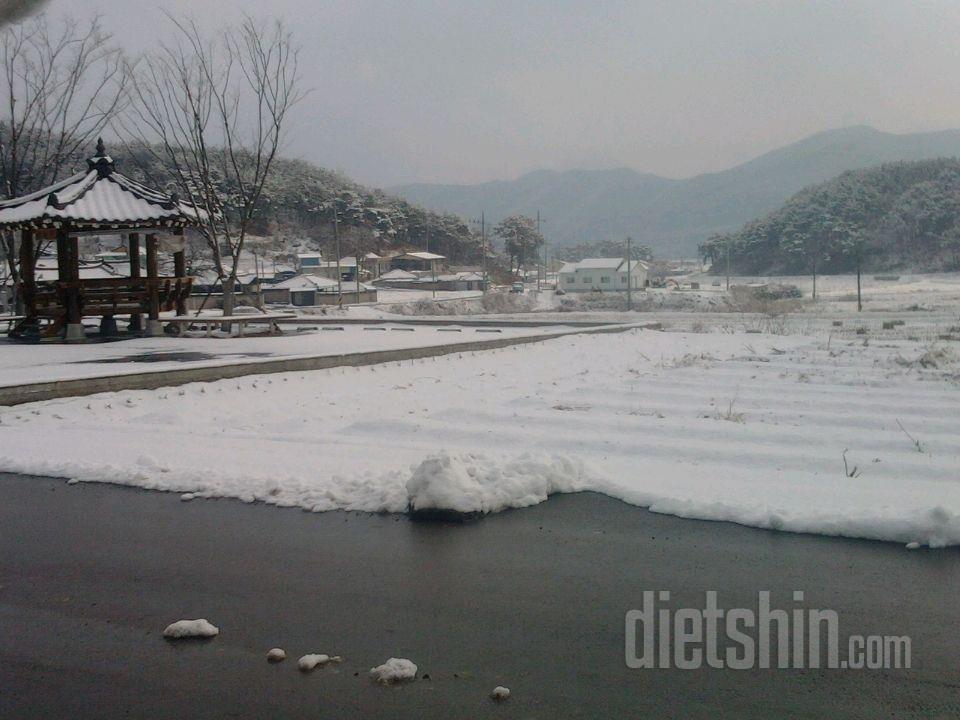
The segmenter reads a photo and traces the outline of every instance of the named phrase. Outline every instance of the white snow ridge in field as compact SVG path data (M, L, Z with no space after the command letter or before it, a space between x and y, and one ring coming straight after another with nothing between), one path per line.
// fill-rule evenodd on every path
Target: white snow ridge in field
M472 453L453 454L442 451L427 458L416 467L406 485L410 511L446 510L462 513L485 513L498 512L508 508L524 507L544 502L550 494L582 490L586 487L582 463L559 457L538 459L528 455L506 463L498 462L482 454Z
M383 684L391 684L415 678L417 671L417 665L408 659L400 658L389 658L386 662L370 670L370 676L377 682Z
M174 622L166 627L163 634L165 638L174 639L197 638L206 638L213 637L219 634L219 629L205 619L196 619L194 620L182 620Z

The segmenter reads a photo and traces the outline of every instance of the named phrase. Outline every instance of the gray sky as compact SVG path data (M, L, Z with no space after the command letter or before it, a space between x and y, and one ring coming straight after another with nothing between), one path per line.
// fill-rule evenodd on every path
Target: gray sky
M148 44L166 24L161 9L193 14L200 23L211 27L247 12L258 18L277 14L289 21L303 47L304 83L313 91L296 112L286 153L345 171L359 181L381 185L409 182L470 182L512 178L531 169L626 167L676 178L722 169L823 129L863 123L896 133L960 127L960 2L953 0L626 0L622 1L424 0L50 0L46 11L81 18L96 8L131 51Z

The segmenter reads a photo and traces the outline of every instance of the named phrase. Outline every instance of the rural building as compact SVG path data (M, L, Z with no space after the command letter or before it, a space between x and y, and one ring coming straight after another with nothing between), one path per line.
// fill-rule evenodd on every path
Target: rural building
M297 269L301 272L309 272L314 268L318 267L323 261L323 257L321 253L301 253L296 255L297 263Z
M409 271L423 271L436 272L440 265L441 261L446 260L445 256L433 253L421 251L409 252L394 256L390 260L391 269L397 269Z
M261 290L264 302L288 304L299 307L305 307L321 305L336 305L339 300L337 280L313 274L302 274L272 285L262 285ZM359 293L355 283L341 283L343 303L373 302L377 301L377 289L363 284L359 284Z
M623 258L589 258L580 261L565 263L560 270L558 288L566 292L585 292L624 291L628 288L627 275L627 260ZM641 261L630 261L630 273L632 277L631 289L642 289L648 286L648 264Z
M395 269L383 274L378 278L372 281L375 286L402 289L461 291L483 290L483 274L473 271L463 271L452 273L435 274L430 271L410 271Z

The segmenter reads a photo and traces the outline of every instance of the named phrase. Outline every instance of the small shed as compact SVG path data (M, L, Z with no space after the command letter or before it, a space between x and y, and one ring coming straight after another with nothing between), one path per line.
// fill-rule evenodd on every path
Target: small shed
M135 334L143 331L141 314L147 314L146 335L156 335L162 332L159 315L162 310L186 314L185 301L191 290L192 279L186 275L184 228L197 225L206 217L202 210L180 201L175 193L170 195L150 188L119 173L99 139L95 155L87 161L87 170L26 196L0 202L0 229L20 231L19 267L21 278L18 289L24 304L24 316L9 336L34 340L62 335L68 341L84 341L83 316L100 316L102 335L117 335L115 315L130 315L129 329ZM127 232L129 247L129 277L91 276L81 270L78 235ZM56 279L37 280L38 246L46 241L55 241ZM158 255L161 245L173 253L174 276L160 276ZM140 239L145 234L146 276L141 278ZM41 333L40 320L49 321Z

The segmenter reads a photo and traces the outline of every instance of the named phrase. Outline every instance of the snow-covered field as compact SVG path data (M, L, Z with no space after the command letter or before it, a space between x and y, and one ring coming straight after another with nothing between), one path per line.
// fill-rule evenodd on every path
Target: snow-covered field
M637 330L622 334L572 336L521 347L374 366L252 377L152 391L131 391L0 409L0 470L125 484L190 494L184 497L231 497L320 511L341 508L391 512L440 506L469 511L494 511L537 503L553 492L596 490L660 512L689 517L734 521L753 526L943 546L960 543L960 363L958 343L822 333L783 335L726 332L686 333Z

